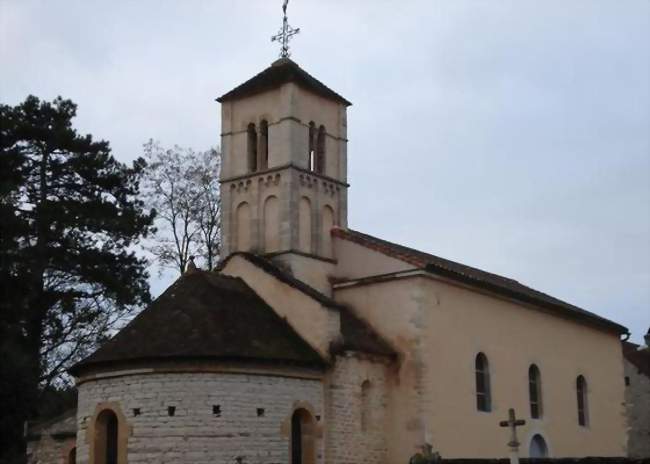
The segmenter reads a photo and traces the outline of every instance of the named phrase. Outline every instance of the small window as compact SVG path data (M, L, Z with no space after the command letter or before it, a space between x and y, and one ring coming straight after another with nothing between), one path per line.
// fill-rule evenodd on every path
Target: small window
M268 160L269 153L268 140L268 123L266 120L262 120L260 124L259 152L260 156L260 160L259 165L261 170L265 170L268 169Z
M322 124L318 130L316 148L316 159L315 168L316 172L323 174L325 173L326 159L326 132L325 128Z
M476 404L478 410L487 412L491 411L491 401L490 382L489 367L487 358L483 353L479 353L476 357L475 362L476 392Z
M538 367L534 364L529 367L529 395L531 418L537 419L542 417L542 405L541 382L541 375Z
M624 378L625 384L625 386L630 386L630 378L629 376L625 376Z
M74 447L69 451L68 456L68 464L76 464L76 447Z
M248 157L248 171L253 172L257 171L257 134L256 127L254 123L249 123L247 130L247 135L248 139L247 143Z
M587 426L589 421L588 412L588 396L587 384L585 378L581 375L576 378L577 405L578 413L578 422L580 426Z
M317 131L315 123L313 121L309 123L309 131L308 135L309 139L308 147L308 159L307 168L311 171L315 171L316 167L316 160L317 138Z

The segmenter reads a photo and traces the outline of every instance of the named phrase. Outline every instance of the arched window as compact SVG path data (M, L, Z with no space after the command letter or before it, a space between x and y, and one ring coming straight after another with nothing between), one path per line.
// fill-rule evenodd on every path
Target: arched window
M366 431L371 423L371 385L370 381L367 380L362 383L361 388L361 426L361 431Z
M475 362L476 392L476 404L478 410L487 412L491 411L491 402L490 381L489 366L487 358L483 353L479 353L476 357Z
M290 446L291 464L315 464L315 424L312 416L306 409L298 409L294 411L291 420L291 439Z
M309 127L308 160L307 168L312 171L316 170L315 169L316 156L317 138L317 130L314 122L313 121L309 123Z
M587 426L589 421L588 410L588 394L587 383L585 379L582 375L579 375L576 380L577 403L578 415L578 422L580 426Z
M541 375L538 367L534 364L532 364L529 369L528 378L529 376L529 397L531 417L536 419L542 417L542 402L541 379Z
M315 168L316 172L323 174L326 168L325 160L326 152L326 132L325 128L322 124L318 130L317 138L316 151L316 164Z
M259 165L261 170L268 169L268 123L266 120L262 120L260 124L259 150L260 154L260 161Z
M118 454L118 419L115 413L109 409L105 409L97 416L95 428L94 447L94 460L93 464L117 464Z
M529 458L539 458L548 457L548 448L546 443L543 437L539 434L535 434L532 438L530 443L529 452Z
M257 133L256 128L254 123L250 123L247 129L247 133L248 141L247 139L248 163L248 171L253 172L257 171Z
M76 447L73 447L69 452L68 454L67 461L68 464L76 464Z

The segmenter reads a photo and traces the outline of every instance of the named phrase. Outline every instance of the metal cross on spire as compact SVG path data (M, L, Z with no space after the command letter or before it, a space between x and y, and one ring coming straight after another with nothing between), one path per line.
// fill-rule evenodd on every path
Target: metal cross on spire
M271 37L271 41L277 41L281 43L281 47L280 58L286 58L290 56L289 47L289 41L292 37L300 32L300 28L292 28L288 23L287 13L286 13L289 0L284 0L282 10L283 8L283 24L281 29L276 35Z

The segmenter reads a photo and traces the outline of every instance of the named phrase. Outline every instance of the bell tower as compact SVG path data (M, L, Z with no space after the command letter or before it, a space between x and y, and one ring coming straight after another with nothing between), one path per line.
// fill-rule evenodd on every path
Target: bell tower
M310 75L287 57L282 57L262 72L217 99L221 103L222 123L221 139L222 153L221 188L223 245L223 257L235 251L247 251L279 259L291 267L298 261L309 259L326 262L334 260L330 232L333 226L347 227L347 133L346 112L351 103Z

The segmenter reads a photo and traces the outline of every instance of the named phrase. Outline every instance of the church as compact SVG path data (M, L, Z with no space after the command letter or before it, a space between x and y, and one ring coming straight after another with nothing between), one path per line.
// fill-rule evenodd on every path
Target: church
M76 462L84 464L223 463L268 464L404 464L427 443L444 457L483 458L507 456L509 431L498 426L512 407L526 424L518 428L521 457L626 456L626 425L621 337L627 333L626 327L507 278L348 228L348 130L346 113L351 103L286 56L220 97L222 162L221 181L223 259L217 272L191 267L156 300L95 353L71 368L78 390Z

